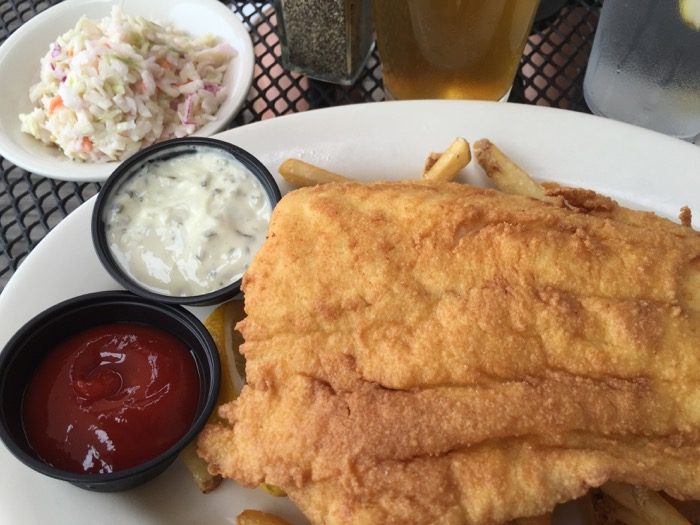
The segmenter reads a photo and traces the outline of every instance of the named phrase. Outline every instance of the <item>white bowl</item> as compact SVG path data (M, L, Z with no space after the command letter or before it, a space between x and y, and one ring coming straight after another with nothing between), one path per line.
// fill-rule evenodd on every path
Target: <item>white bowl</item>
M40 60L55 39L73 27L82 15L97 20L109 15L114 0L67 0L35 16L11 35L0 47L0 78L4 79L2 96L0 100L0 154L16 165L34 173L61 180L86 181L101 181L106 179L117 166L119 162L93 163L74 162L62 155L57 148L48 146L31 136L20 131L19 114L31 111L32 106L28 95L30 87L39 80ZM235 14L218 0L122 0L124 12L131 15L139 15L155 21L169 22L195 35L214 34L230 44L237 52L224 78L224 85L229 93L216 115L216 119L194 132L198 136L210 136L225 128L245 100L252 81L254 61L252 44L248 32Z

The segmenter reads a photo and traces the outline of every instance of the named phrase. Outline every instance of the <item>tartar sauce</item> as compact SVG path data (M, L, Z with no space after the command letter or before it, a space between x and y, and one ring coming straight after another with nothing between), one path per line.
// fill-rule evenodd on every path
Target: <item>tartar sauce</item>
M116 192L105 212L108 243L118 263L137 281L151 291L174 296L193 296L212 292L233 283L241 277L265 239L271 212L270 201L260 181L238 159L212 148L200 147L193 151L167 159L147 163Z

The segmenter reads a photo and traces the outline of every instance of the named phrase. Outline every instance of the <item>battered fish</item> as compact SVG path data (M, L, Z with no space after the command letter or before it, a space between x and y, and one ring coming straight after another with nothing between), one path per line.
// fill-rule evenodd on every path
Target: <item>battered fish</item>
M247 384L238 400L220 409L230 425L209 425L199 439L199 452L213 471L252 487L264 482L282 487L314 524L490 524L543 513L609 480L629 482L683 498L700 499L700 236L696 231L650 214L624 209L611 200L584 190L551 190L563 198L560 206L462 184L401 183L335 184L297 190L287 195L275 209L268 239L244 277L246 319L238 325L245 339Z

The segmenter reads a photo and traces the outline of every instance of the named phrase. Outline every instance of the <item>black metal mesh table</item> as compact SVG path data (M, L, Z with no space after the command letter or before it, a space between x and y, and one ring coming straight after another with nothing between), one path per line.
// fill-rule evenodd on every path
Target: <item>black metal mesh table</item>
M378 101L384 100L380 59L374 51L355 86L345 88L320 82L285 70L280 63L280 47L276 32L276 18L271 3L227 1L227 5L239 16L250 32L256 55L256 62L253 83L242 110L231 123L232 127L295 112L343 104ZM583 99L582 82L600 7L600 0L568 0L558 12L536 23L522 59L521 67L509 101L566 108L580 111L588 111ZM0 157L0 291L29 252L57 224L79 205L99 191L100 184L57 181L29 173ZM29 19L59 1L3 0L0 4L0 43Z

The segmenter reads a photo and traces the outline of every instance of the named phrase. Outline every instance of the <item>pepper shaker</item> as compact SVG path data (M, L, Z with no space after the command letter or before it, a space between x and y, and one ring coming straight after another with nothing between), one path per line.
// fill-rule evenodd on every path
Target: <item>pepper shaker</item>
M277 15L282 52L282 62L286 68L319 80L344 85L352 85L356 80L373 48L374 42L371 18L371 0L275 0L274 4Z

